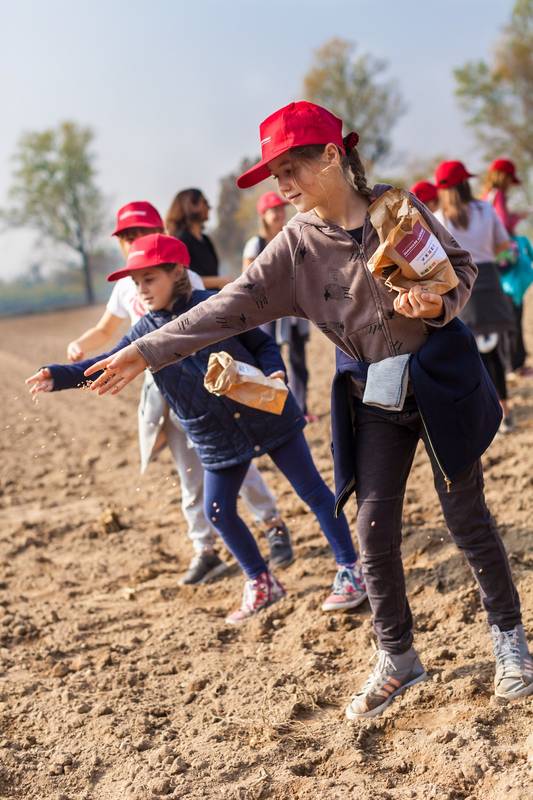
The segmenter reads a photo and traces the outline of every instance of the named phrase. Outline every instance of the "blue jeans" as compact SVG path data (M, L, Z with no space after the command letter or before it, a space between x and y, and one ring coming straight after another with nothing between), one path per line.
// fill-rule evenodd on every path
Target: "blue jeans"
M343 514L334 518L334 496L323 480L314 463L304 435L300 431L286 443L268 453L277 467L285 476L303 502L307 504L315 515L333 551L337 563L343 565L354 564L357 559L347 521ZM241 484L251 462L246 462L219 471L205 469L204 488L204 506L206 515L238 562L249 579L253 579L266 570L267 566L249 529L237 513L237 500Z

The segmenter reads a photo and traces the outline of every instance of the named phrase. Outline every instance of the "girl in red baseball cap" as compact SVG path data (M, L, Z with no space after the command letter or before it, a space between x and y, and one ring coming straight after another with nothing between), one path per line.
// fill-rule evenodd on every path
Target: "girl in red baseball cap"
M438 190L435 185L428 181L419 181L410 188L410 192L413 194L422 202L434 213L439 208Z
M227 570L227 565L215 551L216 533L203 510L203 468L183 428L174 415L168 413L168 405L158 389L150 372L146 371L138 409L138 430L141 461L141 474L145 472L151 459L166 443L171 451L180 482L181 496L181 507L194 553L181 582L185 584L195 584L214 579ZM126 271L122 277L115 277L114 286L104 312L96 324L67 346L67 357L74 363L79 362L89 352L99 350L113 338L126 319L133 325L143 317L147 310L138 293L134 282ZM270 552L270 559L275 566L285 566L293 560L293 555L289 532L277 507L276 500L266 485L258 469L252 464L243 483L241 495L266 537ZM132 201L118 209L113 236L117 238L123 257L127 258L134 242L149 233L164 233L164 223L157 209L147 201ZM201 277L189 267L187 275L193 289L201 290L205 288Z
M516 174L516 168L514 162L505 158L498 158L491 163L485 177L483 189L483 199L491 203L510 236L514 235L516 225L528 215L521 213L513 213L508 210L507 205L508 194L512 187L522 184Z
M482 359L497 389L504 414L500 431L507 434L514 428L508 402L504 349L505 338L514 334L515 324L511 302L505 295L501 286L497 257L498 253L508 251L511 245L510 237L490 204L474 198L468 180L471 175L459 160L440 163L436 170L436 183L439 188L440 209L435 215L463 247L469 251L478 268L478 276L469 299L461 313L461 319L469 326L476 336Z
M509 190L522 183L517 176L514 162L505 158L498 158L491 163L484 181L483 199L491 203L513 241L515 252L505 262L505 272L501 274L502 285L505 292L511 299L515 318L516 328L511 344L510 363L512 372L520 376L530 376L533 370L526 366L527 354L523 331L523 306L525 294L533 281L532 244L526 236L516 235L515 229L518 223L528 216L524 212L510 212L507 205Z
M317 470L303 434L305 419L290 392L281 415L270 414L209 393L202 385L210 356L218 347L198 348L195 354L154 374L154 381L193 443L204 468L204 510L210 521L239 562L247 578L241 607L226 618L230 624L238 624L282 597L285 592L260 553L254 538L237 511L237 499L252 459L267 453L289 481L299 496L313 511L335 555L338 568L332 591L323 606L326 611L357 607L367 598L345 515L334 517L334 497ZM204 300L213 299L209 291L191 291L186 271L190 258L185 244L173 237L158 234L141 237L131 246L125 266L108 277L111 282L131 275L142 300L149 310L114 348L114 352L181 315L185 321L195 315L195 307ZM284 376L284 365L278 348L272 338L258 329L243 333L244 323L239 317L225 316L221 323L230 336L223 348L237 360L256 366L269 375ZM71 365L51 365L40 370L27 381L32 393L79 387L87 368L103 357L98 357Z
M368 270L367 260L381 244L368 215L369 205L391 187L380 185L369 187L356 148L357 134L342 135L342 121L326 109L308 102L294 102L273 113L260 126L261 160L237 180L243 189L272 176L278 181L279 193L299 211L239 278L190 314L175 320L87 370L87 376L105 370L91 387L100 393L117 392L148 366L155 371L227 336L223 320L238 318L246 330L290 314L309 319L337 346L337 369L332 388L332 428L337 514L354 490L358 506L357 524L364 573L379 645L376 667L346 709L349 719L375 716L408 687L427 677L413 644L413 620L407 599L401 553L401 518L406 482L420 437L424 442L432 465L435 484L450 534L467 558L480 587L482 601L488 615L496 660L495 692L501 698L512 699L533 693L533 665L521 623L520 604L503 544L485 503L480 456L495 434L502 414L469 330L456 319L468 299L478 271L469 254L416 198L409 196L453 264L458 280L457 287L443 295L427 292L419 285L394 297Z
M308 422L313 422L317 420L316 416L308 413L307 402L308 371L306 363L306 347L309 337L309 321L295 317L287 317L261 326L263 330L274 338L279 345L287 344L289 359L289 385ZM247 269L275 236L280 233L286 221L286 208L288 203L273 191L268 191L258 198L256 207L259 218L259 234L250 238L245 244L243 252L243 270Z

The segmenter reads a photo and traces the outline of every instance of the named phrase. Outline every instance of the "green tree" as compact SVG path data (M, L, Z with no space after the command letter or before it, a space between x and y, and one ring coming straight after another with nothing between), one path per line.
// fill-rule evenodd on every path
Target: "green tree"
M369 169L386 158L392 149L391 131L395 123L406 109L395 82L384 77L388 62L366 54L355 56L356 45L352 42L341 38L332 38L315 51L312 66L304 77L303 92L305 99L325 106L342 119L347 129L357 131L360 136L359 151Z
M533 165L533 140L531 136L533 125L533 0L516 0L509 23L505 27L496 46L490 62L483 61L469 62L455 70L456 93L468 123L473 130L488 160L500 155L510 157L516 162L525 183L531 180Z
M14 168L9 196L10 206L2 215L7 224L35 229L48 240L68 247L77 253L81 261L87 303L92 304L95 298L91 273L91 256L96 239L101 232L104 220L104 205L102 196L95 183L95 172L90 147L94 137L92 130L69 121L61 123L56 129L25 133L20 138L13 158Z

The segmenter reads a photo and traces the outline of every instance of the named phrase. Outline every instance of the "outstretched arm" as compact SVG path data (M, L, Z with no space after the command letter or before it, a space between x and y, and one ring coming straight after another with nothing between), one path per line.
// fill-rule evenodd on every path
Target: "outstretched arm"
M130 331L130 335L123 337L112 351L72 364L54 364L41 368L33 375L28 378L25 382L33 396L40 392L48 392L80 387L86 383L85 371L96 362L104 357L111 357L116 352L128 346L132 340Z
M244 274L211 297L162 327L139 339L136 343L114 357L101 360L87 371L87 376L93 376L97 371L105 369L106 373L95 380L92 388L101 394L111 391L116 394L148 366L154 372L171 363L181 360L203 348L233 336L241 334L271 320L300 313L295 301L292 274L292 256L287 238L283 230L267 247Z
M83 359L86 352L97 349L101 349L113 336L124 321L123 319L106 310L93 328L89 328L76 339L70 342L67 347L67 359L72 362L77 362Z

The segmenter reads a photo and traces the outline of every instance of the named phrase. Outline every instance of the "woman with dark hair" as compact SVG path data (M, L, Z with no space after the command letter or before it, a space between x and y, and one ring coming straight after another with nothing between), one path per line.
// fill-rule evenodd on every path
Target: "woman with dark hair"
M169 234L181 240L187 246L191 259L191 269L201 275L206 289L219 289L231 281L231 278L219 276L219 260L214 246L211 239L202 231L209 217L210 206L202 191L194 187L178 192L172 202L165 219L166 228Z
M461 318L471 329L475 335L482 359L496 387L504 415L500 429L501 433L510 433L514 426L509 409L504 354L505 337L514 332L515 326L511 303L502 290L496 256L511 246L510 237L490 203L474 198L468 180L472 176L460 161L446 161L437 166L435 177L439 193L440 209L434 214L465 250L469 251L478 269L478 276L469 299L461 314Z

